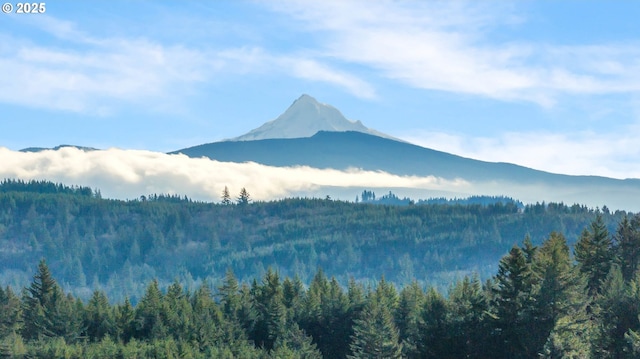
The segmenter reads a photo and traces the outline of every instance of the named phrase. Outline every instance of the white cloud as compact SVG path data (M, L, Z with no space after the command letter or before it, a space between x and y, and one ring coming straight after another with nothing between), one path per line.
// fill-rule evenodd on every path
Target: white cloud
M273 167L252 163L240 163L220 162L202 158L197 159L179 155L170 155L149 151L113 149L85 152L72 148L63 148L57 151L50 150L33 153L19 152L0 147L0 178L43 179L70 184L75 184L99 188L105 196L115 198L136 198L141 195L152 193L165 193L185 195L198 200L218 201L225 185L235 194L243 187L247 188L254 199L263 200L285 197L296 193L311 192L324 186L372 188L391 188L396 187L441 190L464 190L469 184L461 180L448 181L430 176L424 177L400 176L387 173L357 170L344 171L303 167Z
M108 110L114 101L129 103L147 103L151 99L169 101L181 86L204 81L209 71L216 65L205 58L202 53L177 46L164 46L144 40L125 40L121 39L95 40L82 40L80 45L74 43L73 49L45 46L23 42L16 38L5 37L13 45L0 49L0 68L6 69L0 79L0 101L36 107L86 113L93 113Z
M297 78L331 84L348 92L357 97L368 99L376 97L375 90L371 84L347 72L336 69L307 55L299 54L282 54L278 55L269 53L259 47L245 47L237 49L232 49L221 51L218 56L233 65L233 70L242 73L253 73L251 72L274 74L281 76L292 76Z
M442 2L394 1L335 1L313 2L292 0L270 4L272 9L289 15L303 24L308 30L326 35L321 42L323 56L373 68L384 76L417 88L466 93L504 100L525 100L545 106L553 105L560 94L593 94L635 92L640 91L640 51L637 44L589 44L581 46L565 46L514 41L496 42L491 33L509 31L509 27L525 22L514 10L515 6L496 2L482 3L463 1Z
M360 97L371 98L374 92L369 84L353 75L338 70L307 57L294 54L271 54L258 47L244 48L211 49L206 46L191 48L179 45L169 45L143 38L101 38L93 37L77 29L73 23L44 15L39 23L34 21L31 25L59 38L63 45L42 44L7 34L0 34L0 68L4 70L0 81L0 101L34 107L84 113L105 114L124 103L142 104L146 107L165 109L187 97L194 86L215 80L219 75L257 73L290 76L311 81L328 83Z
M474 183L463 179L447 180L430 176L400 176L388 173L352 169L346 171L305 167L274 167L251 163L218 162L203 158L190 158L183 155L171 155L147 151L114 149L86 152L72 148L64 148L57 151L50 150L34 153L15 152L0 146L0 178L10 178L46 180L100 189L104 197L130 199L153 193L186 195L192 199L217 202L225 185L234 193L238 193L245 186L254 200L267 200L293 196L309 196L331 194L335 197L351 200L364 189L371 189L383 193L391 189L397 194L410 196L416 199L434 197L466 197L472 195L505 195L530 203L545 201L585 204L592 207L606 205L613 209L640 210L640 204L632 199L640 196L640 189L629 183L622 192L619 187L581 187L542 184L522 184L497 181Z

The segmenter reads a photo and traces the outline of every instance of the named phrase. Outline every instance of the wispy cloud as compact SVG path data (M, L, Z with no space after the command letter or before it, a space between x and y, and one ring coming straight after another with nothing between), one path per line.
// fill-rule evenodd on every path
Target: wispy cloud
M0 101L34 107L86 113L107 113L114 101L129 103L143 103L152 99L170 101L174 91L184 85L203 81L210 70L216 66L200 52L177 46L165 46L143 39L96 39L80 33L70 23L44 17L44 29L65 41L67 46L46 46L4 34L5 45L0 50L0 68L7 69L0 79Z
M511 6L496 2L483 3L458 1L449 2L345 1L310 2L293 0L269 4L273 10L284 13L303 24L308 31L325 34L320 41L323 56L369 67L376 70L382 76L419 88L472 94L504 100L523 100L551 107L561 94L594 94L636 92L640 91L640 50L637 44L587 44L583 46L562 46L554 44L541 44L509 40L497 43L490 34L526 22Z
M259 47L244 47L236 49L230 49L222 51L217 55L234 66L235 71L242 73L260 73L281 76L290 76L311 81L331 84L348 92L357 97L368 99L376 96L374 87L369 83L348 72L340 70L308 55L302 54L272 54Z
M42 15L32 26L58 39L57 45L40 43L32 39L27 40L11 34L0 34L0 68L6 69L0 79L0 102L10 103L33 107L96 114L107 114L122 104L141 104L152 109L156 107L166 111L168 104L179 103L202 84L214 81L219 77L230 74L255 74L285 76L329 84L360 97L369 98L374 96L373 88L365 81L307 56L296 54L273 54L260 47L215 48L206 46L192 47L167 44L148 38L97 37L80 30L73 23Z

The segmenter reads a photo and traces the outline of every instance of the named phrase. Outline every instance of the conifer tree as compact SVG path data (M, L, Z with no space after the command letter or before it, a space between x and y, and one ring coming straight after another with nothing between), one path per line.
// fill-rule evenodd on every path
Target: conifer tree
M579 265L580 272L584 275L587 280L587 288L592 298L600 294L602 284L610 270L613 260L612 242L607 229L604 223L602 215L598 214L595 219L591 224L589 229L584 230L574 248L575 258Z
M540 282L536 289L534 310L535 318L535 324L530 330L528 337L532 349L539 353L548 352L555 345L561 345L567 347L572 344L575 348L567 348L576 352L585 345L576 346L580 341L584 344L588 338L586 328L584 332L579 331L579 324L584 319L583 314L587 301L584 283L573 266L569 253L569 249L564 236L554 231L543 244L537 254L534 266ZM569 335L576 334L576 345L569 343L560 343L565 339L558 335ZM551 343L547 344L552 333L556 333L553 339L556 344ZM569 328L576 329L575 333L562 332ZM558 326L559 321L563 322Z
M640 335L637 331L629 330L629 332L625 334L625 338L627 342L627 349L628 357L632 358L636 358L640 357Z
M287 325L288 329L286 331L274 344L274 348L270 353L270 357L276 359L288 358L311 359L323 359L322 355L313 342L312 344L312 339L301 330L296 323L292 322Z
M153 280L147 288L143 297L136 307L135 314L135 321L136 337L140 339L157 339L165 337L167 333L165 322L166 317L163 302L163 296L158 286L158 280Z
M257 316L256 325L250 338L260 347L270 350L274 347L274 344L279 337L284 334L286 321L286 309L283 302L283 297L282 288L278 274L269 267L260 286L256 282L252 287Z
M227 186L225 186L223 192L222 191L222 196L221 203L224 205L230 205L231 203L231 199L229 190Z
M130 339L134 337L135 331L135 311L128 297L126 297L124 303L116 306L115 313L116 337L124 343L128 343Z
M86 333L90 341L101 341L104 337L116 334L116 328L115 319L112 312L105 293L103 291L95 290L86 307L84 319L84 325L86 329Z
M417 343L417 349L419 353L419 358L428 358L432 359L446 357L455 357L459 348L452 348L448 339L449 334L448 317L449 308L446 300L436 289L432 287L426 292L422 314L422 319L420 323L420 339Z
M391 308L388 307L389 301L389 295L388 288L379 285L376 290L367 302L359 318L355 321L354 332L352 336L350 345L351 353L347 358L356 359L398 359L402 357L402 346L399 342L399 335L391 313Z
M640 324L638 316L640 312L640 276L629 283L625 283L619 265L613 265L610 272L602 285L602 294L596 301L598 308L597 314L598 318L597 329L593 346L594 357L603 358L627 358L626 353L629 348L626 336L632 331L640 331Z
M225 320L224 315L212 297L211 291L206 281L194 292L191 299L192 313L192 318L190 322L189 331L191 341L194 342L201 351L205 351L215 346L219 346L223 344L235 345L244 339L239 328L240 324L236 321L231 321Z
M292 281L290 278L285 278L282 285L283 289L283 302L288 312L288 318L292 318L292 319L297 321L301 319L302 304L304 297L305 292L304 285L299 277L296 275Z
M534 285L534 275L523 252L518 246L514 246L506 256L500 260L497 274L495 278L495 285L492 289L493 299L492 303L497 342L497 349L502 352L498 357L508 358L525 357L531 357L532 348L527 343L528 335L534 320L532 311L534 299L533 295Z
M617 256L624 280L628 281L632 280L636 272L640 267L640 215L636 215L630 220L626 215L619 224L614 237L615 243L615 252Z
M24 338L28 340L51 337L56 337L60 336L70 340L75 340L80 334L80 319L74 309L74 302L72 298L67 298L53 278L45 261L41 260L38 266L38 270L30 287L23 291L22 306L23 318L24 326L21 333Z
M450 316L447 320L447 341L451 349L451 353L456 353L455 357L474 358L485 358L490 356L486 349L489 338L488 334L490 331L487 321L488 302L478 277L475 276L471 278L466 277L461 281L457 282L450 290L448 303L448 312Z
M190 330L192 326L191 320L193 319L192 307L188 296L185 292L180 283L177 280L170 285L163 299L163 306L166 316L165 320L168 332L172 334L175 340L182 340L190 337Z
M232 321L236 321L240 308L240 304L239 284L232 270L229 268L226 272L222 285L218 289L218 296L220 300L221 308L226 318Z
M237 203L240 205L247 205L251 200L250 196L245 187L241 188L239 196L237 199Z
M420 340L420 328L421 314L425 299L424 293L415 280L410 285L404 288L401 292L397 311L396 312L396 323L399 330L399 339L403 346L403 353L406 358L418 358L418 352L417 345Z
M15 295L12 289L8 286L4 289L0 286L0 340L10 335L19 331L21 326L21 306L19 297Z

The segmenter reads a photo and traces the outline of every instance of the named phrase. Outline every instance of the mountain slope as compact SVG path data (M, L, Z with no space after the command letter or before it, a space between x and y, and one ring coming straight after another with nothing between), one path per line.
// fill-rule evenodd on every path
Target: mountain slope
M309 138L281 139L271 139L252 141L229 141L210 143L174 151L172 154L181 153L191 157L207 157L214 160L232 162L254 162L274 166L297 166L304 165L317 168L329 168L340 169L357 168L374 171L383 171L400 175L434 176L449 179L461 178L471 181L509 180L524 183L571 181L576 184L622 183L626 181L594 176L571 176L548 173L512 164L487 162L466 158L402 142L358 132L326 132L322 131ZM626 180L639 186L640 180Z
M404 176L434 176L436 183L440 183L439 179L464 181L461 185L448 185L429 187L436 191L445 191L431 194L424 192L416 193L412 196L430 196L464 197L472 195L505 195L521 199L525 202L549 201L586 204L590 206L607 206L616 209L638 210L638 200L640 196L640 179L621 180L596 176L573 176L550 173L512 164L486 162L462 157L406 143L358 132L319 132L312 137L291 139L271 139L252 141L231 141L211 143L175 151L191 157L207 157L214 160L230 162L253 162L273 166L308 166L318 168L330 168L343 170L354 168L372 171L381 171Z
M383 137L391 138L392 137L366 127L359 121L351 121L345 118L339 110L332 106L321 103L309 95L304 94L294 102L283 114L274 120L267 122L261 126L243 135L227 140L230 141L244 141L268 139L281 138L296 138L309 137L315 134L319 131L332 131L336 132L351 131L361 132Z

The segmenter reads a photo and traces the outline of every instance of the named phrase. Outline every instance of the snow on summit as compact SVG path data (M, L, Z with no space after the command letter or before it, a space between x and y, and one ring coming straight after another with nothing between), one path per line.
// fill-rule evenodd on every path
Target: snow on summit
M282 114L274 120L267 122L261 126L243 135L228 140L231 141L245 141L266 139L287 138L298 138L311 137L319 131L331 131L335 132L354 131L366 133L378 136L390 138L391 137L366 127L359 121L351 121L345 118L339 110L332 106L319 102L314 98L308 95L303 94Z

